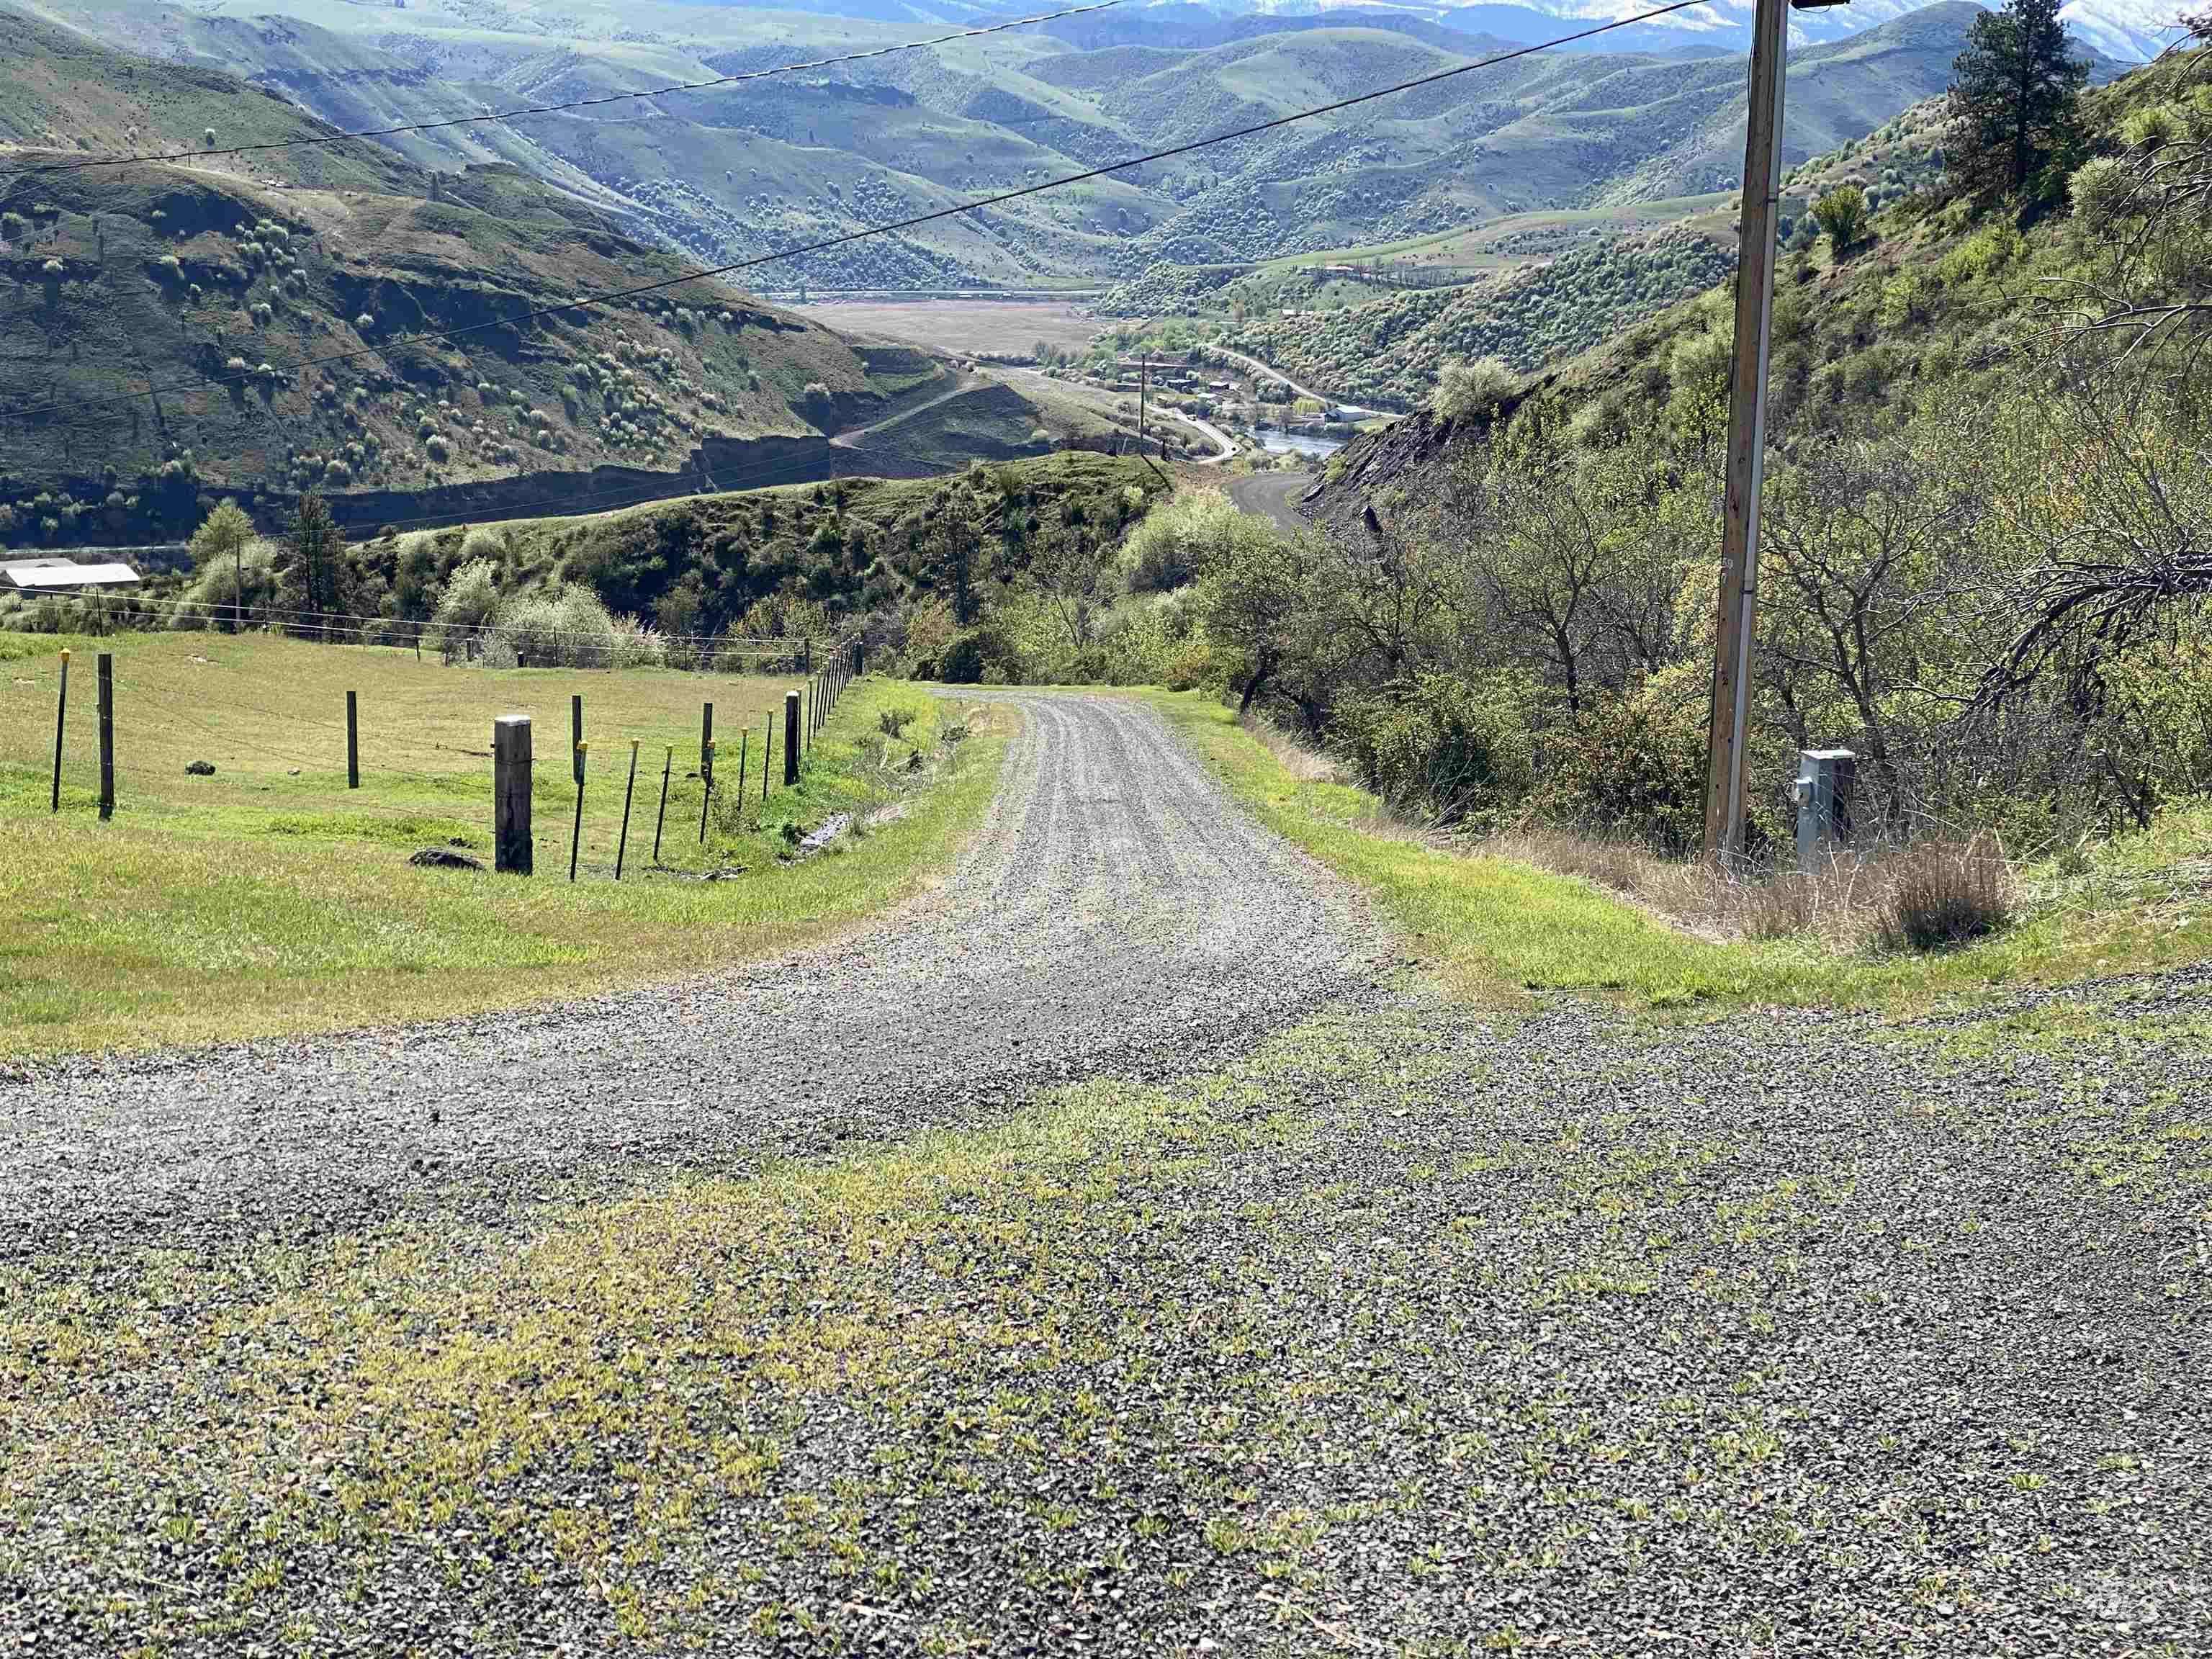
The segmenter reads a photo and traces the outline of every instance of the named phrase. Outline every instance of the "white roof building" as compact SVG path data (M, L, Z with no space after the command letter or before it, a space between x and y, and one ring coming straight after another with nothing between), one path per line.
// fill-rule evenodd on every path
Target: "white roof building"
M82 564L64 557L36 558L0 561L0 590L34 592L71 592L137 585L141 580L136 569L119 562Z

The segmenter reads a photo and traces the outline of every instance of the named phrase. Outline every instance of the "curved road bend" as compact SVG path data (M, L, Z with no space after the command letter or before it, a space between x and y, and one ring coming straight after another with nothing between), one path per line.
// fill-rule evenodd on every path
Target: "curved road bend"
M1124 698L1015 694L1024 716L989 815L944 887L861 932L785 959L633 994L399 1030L276 1041L199 1053L60 1061L0 1087L0 1260L54 1248L211 1243L267 1229L280 1237L313 1236L425 1204L497 1214L532 1194L572 1192L675 1167L744 1170L775 1154L822 1152L849 1137L888 1137L995 1109L1027 1089L1105 1073L1161 1077L1203 1067L1327 1002L1368 993L1385 951L1352 891L1243 816L1148 708Z

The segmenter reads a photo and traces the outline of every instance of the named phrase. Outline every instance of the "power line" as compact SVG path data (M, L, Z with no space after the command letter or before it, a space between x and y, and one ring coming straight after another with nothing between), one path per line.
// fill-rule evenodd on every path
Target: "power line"
M69 173L138 164L187 162L399 136L538 116L730 86L784 75L824 69L948 44L1115 8L1127 0L1099 0L1093 3L953 32L939 36L696 81L471 115L224 148L88 157L25 167L25 174Z
M487 330L511 329L567 311L581 311L843 246L878 235L895 234L1243 139L1431 85L1701 5L1709 0L1673 0L1672 3L1553 39L1188 143L893 221L650 283L570 298L474 325L394 337L382 344L305 359L283 368L289 374L372 355L393 347L450 340ZM134 392L59 400L6 412L21 419L59 410L239 385L255 378L255 370L240 374L200 377Z

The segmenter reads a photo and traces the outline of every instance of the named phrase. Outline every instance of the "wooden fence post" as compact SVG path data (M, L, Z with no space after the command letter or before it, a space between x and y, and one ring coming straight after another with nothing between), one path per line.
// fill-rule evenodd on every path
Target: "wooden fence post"
M627 830L630 817L640 741L633 738L632 746L617 854L615 878L617 883L621 880L626 855Z
M349 790L359 788L357 692L350 690L346 693L348 787Z
M800 693L795 690L787 693L785 703L785 722L784 782L787 787L795 786L799 779L800 731Z
M69 670L71 654L70 649L64 648L60 653L61 665L60 684L58 704L51 811L58 814L59 789L63 761Z
M495 765L494 795L495 867L498 872L531 875L534 864L532 828L532 721L526 714L495 718L493 743Z
M667 745L664 765L664 776L657 818L653 858L656 866L659 865L663 832L670 781L672 770L672 745Z
M97 656L97 708L100 758L100 792L99 817L103 822L112 818L114 805L112 654L102 652Z

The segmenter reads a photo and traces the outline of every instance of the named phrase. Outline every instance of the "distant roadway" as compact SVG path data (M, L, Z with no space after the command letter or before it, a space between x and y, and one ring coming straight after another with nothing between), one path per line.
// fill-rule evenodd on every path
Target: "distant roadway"
M1237 506L1246 512L1267 517L1287 532L1293 533L1310 526L1297 513L1293 503L1311 485L1312 478L1302 471L1258 473L1232 479L1228 485L1228 493Z
M1243 353L1218 347L1210 347L1212 356L1241 364L1257 374L1274 380L1288 387L1297 396L1312 399L1355 415L1367 415L1382 412L1346 403L1330 395L1301 384L1261 360Z

